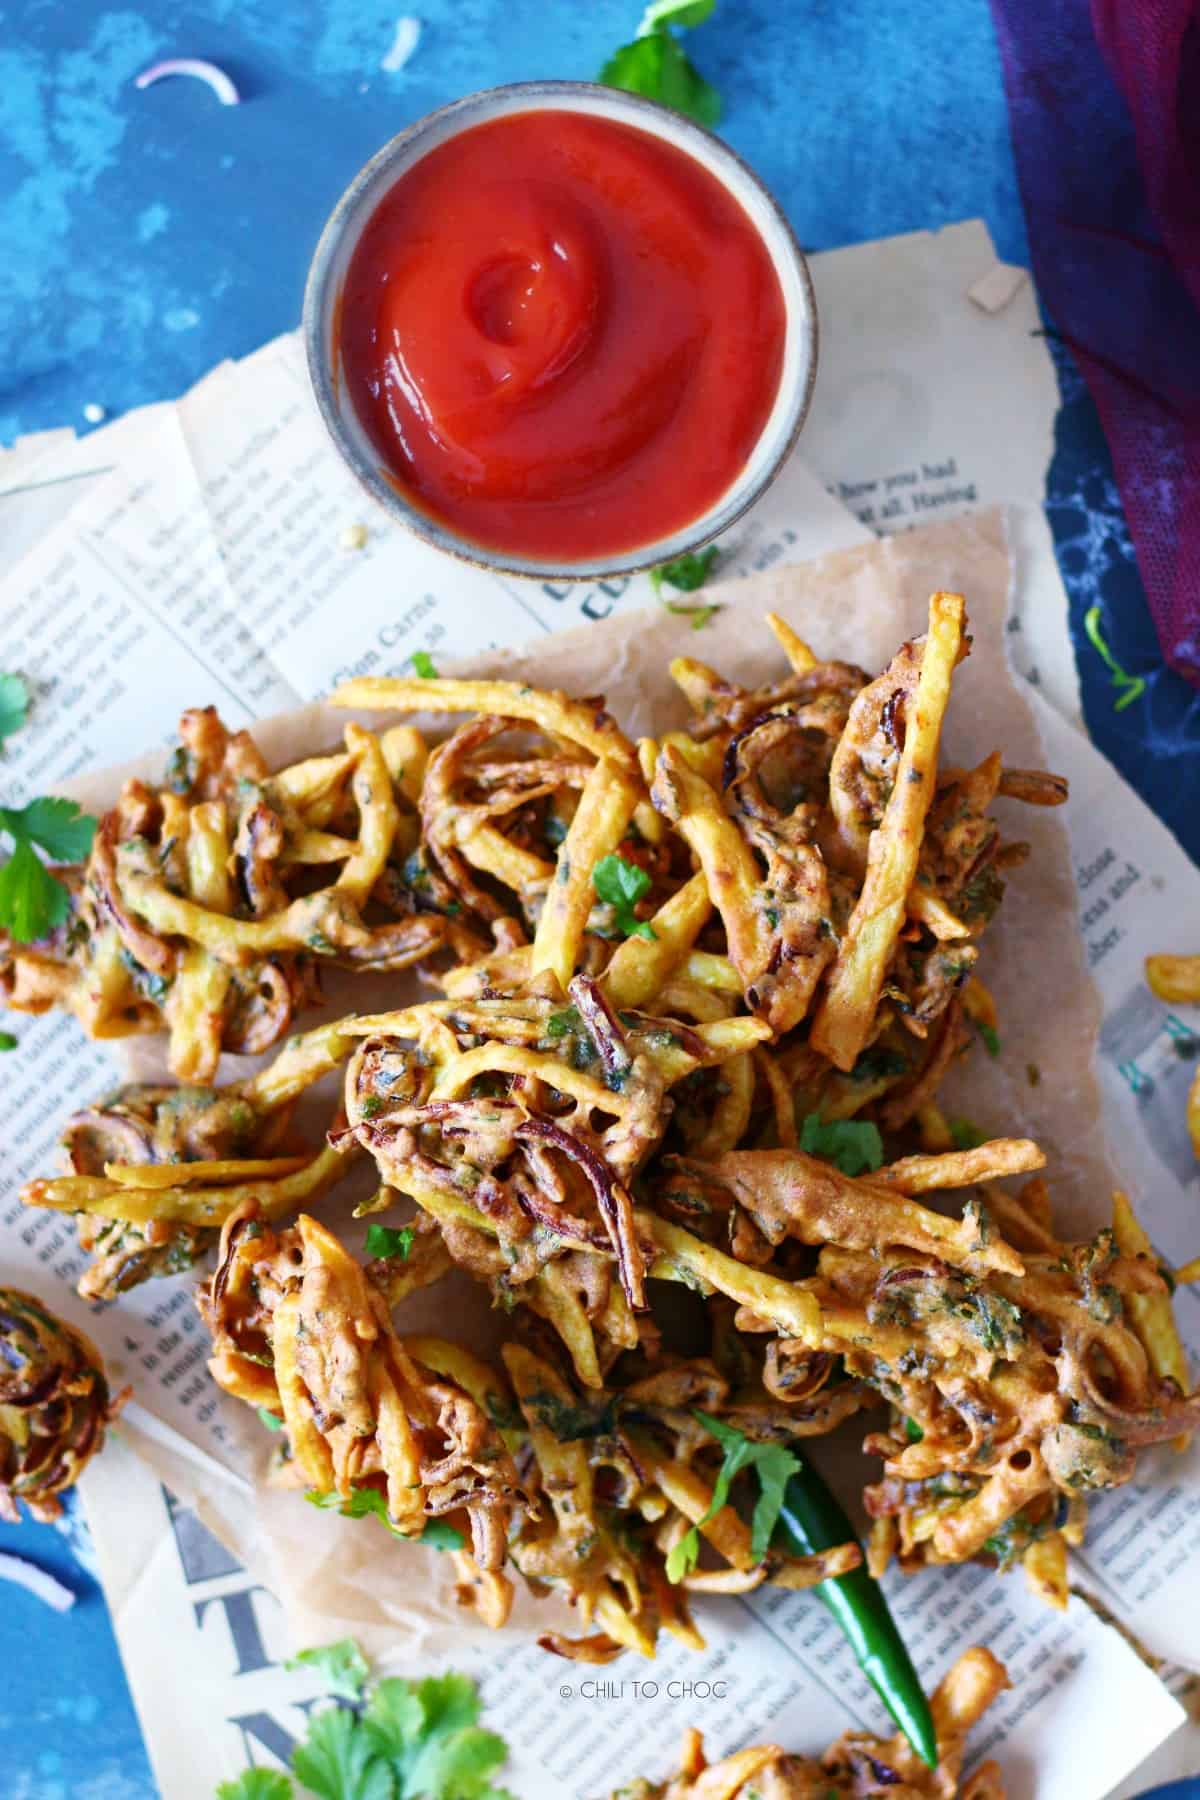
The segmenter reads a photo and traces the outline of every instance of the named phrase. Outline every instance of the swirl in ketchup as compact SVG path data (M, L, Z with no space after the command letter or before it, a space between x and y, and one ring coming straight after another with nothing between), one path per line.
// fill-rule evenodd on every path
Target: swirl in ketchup
M388 192L367 224L350 264L340 307L342 369L355 406L396 486L426 513L482 546L538 560L576 561L634 550L683 528L708 510L735 481L758 441L778 393L786 313L780 282L762 237L731 193L694 158L647 132L588 113L548 108L503 116L450 138L415 164Z

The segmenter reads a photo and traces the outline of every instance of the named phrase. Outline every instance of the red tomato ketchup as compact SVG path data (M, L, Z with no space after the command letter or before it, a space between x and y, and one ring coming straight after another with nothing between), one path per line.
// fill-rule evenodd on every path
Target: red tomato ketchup
M504 116L464 131L431 151L397 181L371 216L351 260L338 312L343 376L360 418L397 487L427 514L483 546L538 560L579 561L632 550L680 530L705 513L738 478L764 429L780 384L786 321L782 287L763 239L739 203L699 161L646 131L587 113L547 108Z

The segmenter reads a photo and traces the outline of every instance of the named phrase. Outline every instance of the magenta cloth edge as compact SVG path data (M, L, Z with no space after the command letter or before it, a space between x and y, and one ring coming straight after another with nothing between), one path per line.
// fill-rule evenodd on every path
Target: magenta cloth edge
M1200 9L1189 0L1094 0L1091 12L1085 0L992 0L1036 282L1050 322L1078 360L1102 420L1159 642L1168 664L1200 687Z

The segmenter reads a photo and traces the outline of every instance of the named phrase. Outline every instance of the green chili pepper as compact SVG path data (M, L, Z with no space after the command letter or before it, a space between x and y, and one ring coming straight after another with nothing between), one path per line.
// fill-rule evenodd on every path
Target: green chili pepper
M916 1671L879 1585L863 1565L847 1574L821 1583L814 1590L836 1619L869 1681L914 1750L931 1769L938 1765L938 1747L932 1714ZM789 1478L773 1540L775 1547L797 1555L814 1555L857 1537L848 1516L817 1473L801 1457L802 1471ZM790 1443L791 1452L798 1455L799 1445Z

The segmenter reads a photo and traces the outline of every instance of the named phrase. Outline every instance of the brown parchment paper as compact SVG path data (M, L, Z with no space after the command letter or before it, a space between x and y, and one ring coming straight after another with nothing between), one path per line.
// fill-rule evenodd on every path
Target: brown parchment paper
M540 640L520 650L438 664L442 673L491 674L604 698L631 737L684 725L688 710L667 672L674 654L697 656L745 685L756 685L781 668L781 656L762 615L778 611L825 657L854 661L873 672L883 667L903 640L925 629L929 594L938 589L961 591L967 598L972 650L956 674L941 763L971 765L998 747L1010 768L1044 767L1044 754L1033 714L1009 669L1004 646L1011 570L1001 512L991 510L720 587L721 610L703 632L665 609L633 613ZM1029 841L1031 858L1011 875L1002 911L985 937L978 972L997 996L1003 1054L994 1060L977 1049L950 1078L948 1105L993 1135L1028 1135L1044 1146L1057 1215L1072 1234L1092 1231L1107 1220L1114 1180L1104 1151L1100 1095L1091 1065L1101 1006L1085 967L1065 828L1053 812L1002 800L996 806L1006 837ZM288 1613L295 1643L312 1643L352 1631L372 1655L407 1662L485 1642L493 1653L540 1630L572 1627L566 1607L520 1596L504 1633L485 1633L454 1602L450 1559L392 1543L376 1523L344 1520L309 1506L300 1495L256 1483L253 1500L210 1479L195 1464L139 1436L138 1447L276 1592ZM439 1331L489 1351L504 1327L478 1286L457 1274L400 1310L399 1328ZM320 703L255 726L255 736L273 765L331 748L348 716ZM411 999L415 983L405 976L356 981L330 994L330 1009L378 1010ZM242 1450L241 1473L260 1477L270 1449L247 1409L229 1400L225 1409ZM76 795L93 807L112 803L122 770L77 783ZM351 1183L320 1210L339 1227L371 1177L364 1165L357 1194ZM129 1053L140 1078L163 1069L159 1043L136 1042ZM161 755L142 760L137 772L157 775ZM153 1381L148 1377L142 1402L154 1410ZM351 1225L346 1236L357 1245L364 1228Z

